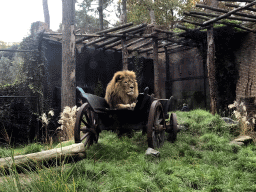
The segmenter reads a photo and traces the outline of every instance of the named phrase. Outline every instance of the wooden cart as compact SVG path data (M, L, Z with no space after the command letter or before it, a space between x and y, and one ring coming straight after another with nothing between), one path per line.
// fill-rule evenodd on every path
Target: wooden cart
M78 95L77 97L78 103L82 103L77 114L74 130L74 137L76 143L84 142L86 148L87 147L91 146L94 142L97 143L99 137L99 133L103 130L109 130L116 131L120 135L127 132L128 133L134 130L137 131L142 130L142 134L147 134L148 147L153 148L161 147L166 139L172 142L176 141L177 131L177 118L175 113L169 114L167 113L172 99L157 99L149 95L148 94L148 88L144 89L144 93L140 93L138 97L136 106L133 110L123 109L110 109L104 98L84 92L82 88L77 87ZM170 122L167 126L166 120L170 117ZM166 137L165 131L168 133Z

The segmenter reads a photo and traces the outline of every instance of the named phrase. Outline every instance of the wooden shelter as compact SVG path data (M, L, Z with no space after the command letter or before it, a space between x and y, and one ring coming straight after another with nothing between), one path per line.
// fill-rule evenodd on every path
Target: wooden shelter
M128 23L116 27L99 31L94 34L81 34L79 31L72 28L73 31L71 39L76 48L87 47L91 47L98 49L120 51L122 52L122 64L123 69L128 69L128 57L132 55L133 53L142 54L152 58L154 62L154 93L157 98L165 98L170 85L169 54L172 50L196 46L192 42L188 37L184 38L186 33L188 33L192 30L178 24L177 27L186 31L183 33L174 33L168 30L163 30L160 26L144 24L133 26L133 23ZM221 20L225 19L256 23L256 15L245 13L241 13L241 11L246 10L252 12L256 11L252 6L256 4L256 1L248 0L241 0L238 2L248 2L248 4L243 6L233 5L228 3L224 4L228 7L234 7L234 10L229 11L215 7L208 6L200 4L195 5L204 11L192 11L183 13L188 16L180 21L188 23L198 26L196 30L208 29L213 28L213 24L223 24L228 26L235 27L250 32L255 32L255 30L244 26L224 21ZM210 89L211 103L212 107L211 112L216 113L216 102L217 98L216 93L216 82L213 71L214 71L214 48L210 43L214 44L213 33L209 31L208 36L208 52L207 57L208 63L207 65ZM159 53L164 53L165 57L166 67L165 82L160 77L161 75L159 71ZM52 41L63 42L63 37L61 33L57 33L45 32L43 39L51 39ZM202 22L194 22L188 19L186 19L191 17L200 19ZM72 54L74 57L74 51L72 47ZM72 87L75 81L73 78L72 83ZM72 60L72 65L74 65L74 60ZM239 0L231 0L237 2ZM66 55L63 51L62 55Z

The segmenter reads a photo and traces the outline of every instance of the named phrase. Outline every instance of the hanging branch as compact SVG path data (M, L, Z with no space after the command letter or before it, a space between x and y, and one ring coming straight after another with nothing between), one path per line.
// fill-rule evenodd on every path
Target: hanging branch
M256 1L255 1L251 3L249 3L249 4L242 7L240 7L229 12L214 19L212 19L203 23L203 25L208 25L213 23L217 21L225 18L239 11L244 9L245 8L252 6L255 4L256 4Z

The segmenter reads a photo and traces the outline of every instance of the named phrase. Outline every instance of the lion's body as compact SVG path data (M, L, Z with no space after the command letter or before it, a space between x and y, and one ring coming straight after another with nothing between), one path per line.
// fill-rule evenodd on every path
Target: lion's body
M135 107L137 98L139 93L138 90L138 86L135 73L132 71L119 71L114 74L114 75L112 79L109 83L106 89L106 92L105 99L111 108L127 108L132 109Z

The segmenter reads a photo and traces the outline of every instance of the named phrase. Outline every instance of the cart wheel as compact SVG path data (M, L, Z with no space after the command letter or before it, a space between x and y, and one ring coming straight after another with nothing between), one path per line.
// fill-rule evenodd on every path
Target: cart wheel
M84 142L85 147L89 148L93 143L98 141L99 132L97 128L97 120L96 115L93 111L89 103L84 103L80 108L78 112L76 117L76 121L74 129L74 138L76 143Z
M168 136L167 140L171 142L174 142L176 140L177 136L178 126L176 125L178 125L177 121L177 117L175 113L172 113L170 117L170 130L168 130L169 135Z
M151 105L151 106L148 119L147 129L148 147L153 148L158 148L162 146L164 142L165 138L165 131L166 127L164 115L163 108L159 100L155 100Z

